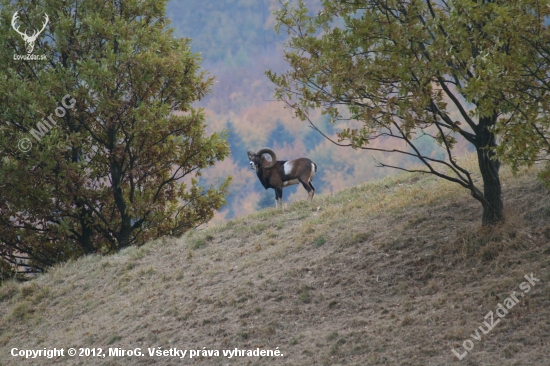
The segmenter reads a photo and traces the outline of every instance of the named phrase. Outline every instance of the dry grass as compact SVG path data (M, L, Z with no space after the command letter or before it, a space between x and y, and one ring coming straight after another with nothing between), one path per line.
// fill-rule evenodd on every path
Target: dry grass
M515 177L504 169L503 176L507 222L494 231L480 229L481 206L461 188L429 176L405 174L358 186L334 195L316 196L313 206L301 201L287 207L284 213L273 208L205 230L193 232L177 240L163 239L107 257L90 256L55 268L28 284L6 283L0 289L0 365L19 365L23 362L8 355L11 348L78 347L123 347L128 349L154 347L190 349L279 348L285 356L278 358L201 358L186 360L185 364L220 365L272 365L550 365L549 332L550 199L549 192L534 180L536 171L525 171ZM532 273L542 281L487 335L474 342L474 349L461 362L451 353L483 323L485 315L524 282L523 275ZM34 364L56 363L118 365L183 364L175 359L140 357L107 358L103 359L83 358L41 359Z

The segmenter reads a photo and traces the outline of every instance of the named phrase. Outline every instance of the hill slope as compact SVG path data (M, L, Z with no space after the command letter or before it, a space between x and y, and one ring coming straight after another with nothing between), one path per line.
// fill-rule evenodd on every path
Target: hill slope
M542 365L550 364L549 334L550 194L535 181L533 169L514 177L503 171L505 202L509 215L507 224L494 233L479 229L481 207L463 189L429 176L402 174L342 191L335 195L317 196L313 206L301 201L287 207L285 213L272 209L174 239L163 239L107 257L91 256L57 267L28 284L7 283L0 288L0 365L38 364L165 365L181 364L222 365ZM146 356L66 357L23 360L9 354L13 347L20 349L99 347L107 354L108 348L141 349ZM199 357L182 361L174 357L149 357L147 348L202 350L246 349L281 350L281 357ZM484 318L526 281L523 275L530 274L540 280L487 335L479 332L480 341L469 336L484 322ZM450 349L464 353L463 342L469 338L474 348L460 362Z

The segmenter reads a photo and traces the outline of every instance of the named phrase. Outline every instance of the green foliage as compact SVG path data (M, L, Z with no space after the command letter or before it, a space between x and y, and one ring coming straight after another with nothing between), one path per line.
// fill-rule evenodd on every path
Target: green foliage
M206 135L203 112L190 106L209 92L214 80L201 67L201 58L190 51L190 39L173 38L165 14L166 1L141 1L107 2L88 0L68 4L60 0L44 2L1 0L0 44L1 50L0 65L0 252L8 257L14 253L26 253L35 268L42 269L57 262L95 252L105 253L165 235L178 235L210 219L214 210L224 205L230 178L223 180L215 187L203 188L197 182L202 170L227 157L229 150L225 134ZM34 53L46 55L46 61L14 60L13 54L26 54L23 39L11 27L11 17L17 9L25 9L19 14L22 25L41 24L44 12L50 15L50 22L36 43ZM38 141L30 134L47 116L52 116L55 123ZM30 138L34 146L27 152L20 151L17 141L23 138Z
M512 168L517 172L518 167L525 165L531 166L536 160L547 160L550 156L550 121L548 117L550 110L550 51L548 47L550 40L550 29L548 25L548 16L550 16L550 5L548 1L541 1L535 14L540 18L532 21L515 22L515 29L509 29L521 35L521 53L517 56L520 61L522 76L514 85L513 92L506 96L507 109L494 130L501 136L503 143L497 147L497 153L505 161L511 164ZM542 172L539 178L547 184L546 172Z
M338 144L352 148L397 153L418 158L425 168L419 170L455 182L468 189L483 206L483 224L493 224L503 219L500 182L498 173L500 165L496 155L498 119L511 112L510 100L521 90L525 92L529 87L519 85L525 74L526 54L524 45L530 24L543 24L540 11L547 12L547 1L499 2L473 2L469 0L456 0L444 2L394 0L390 1L372 0L359 2L323 1L323 9L313 16L302 0L293 8L287 1L277 13L276 31L284 31L290 34L284 56L291 70L280 74L268 70L267 75L277 86L275 96L292 107L297 117L309 121L309 110L320 108L333 121L346 121L349 126L338 133ZM483 191L476 186L469 171L455 161L452 152L460 140L469 142L478 153L483 182ZM371 142L378 139L397 140L399 148L387 148ZM518 126L531 123L530 114L514 114ZM433 143L440 146L439 153L433 154L431 149L426 149L426 138L431 138ZM524 129L525 139L533 135L532 130ZM402 167L379 163L379 165L401 169Z

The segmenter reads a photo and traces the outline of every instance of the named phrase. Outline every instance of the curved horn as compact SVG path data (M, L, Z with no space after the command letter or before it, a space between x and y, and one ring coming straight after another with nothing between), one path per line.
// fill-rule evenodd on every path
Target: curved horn
M258 151L257 155L262 155L265 153L269 154L270 155L272 159L271 164L265 167L265 169L269 169L273 167L275 165L276 161L276 155L274 151L270 148L262 148L262 149Z

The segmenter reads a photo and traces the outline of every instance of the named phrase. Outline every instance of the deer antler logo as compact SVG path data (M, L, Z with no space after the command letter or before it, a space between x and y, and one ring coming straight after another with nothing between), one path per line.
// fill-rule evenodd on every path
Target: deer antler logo
M31 54L34 48L34 44L38 37L43 31L48 23L49 19L48 15L45 12L45 21L43 26L40 31L34 30L31 36L27 35L27 31L23 32L19 31L18 26L15 25L19 17L17 10L13 15L11 24L15 31L21 35L26 43L26 47L27 53Z

